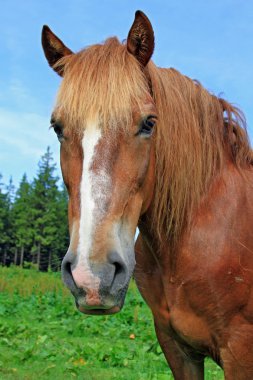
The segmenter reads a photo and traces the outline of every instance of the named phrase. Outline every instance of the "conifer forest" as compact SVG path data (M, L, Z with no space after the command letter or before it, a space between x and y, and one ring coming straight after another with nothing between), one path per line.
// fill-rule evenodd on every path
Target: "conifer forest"
M24 173L17 189L15 188L11 178L8 184L3 184L2 177L0 173L0 263L4 266L16 265L26 268L37 267L40 271L45 271L49 270L56 271L60 269L62 259L66 252L68 245L68 232L67 209L68 197L66 189L56 173L56 165L53 159L49 146L45 153L41 158L38 165L37 173L34 179L30 182Z

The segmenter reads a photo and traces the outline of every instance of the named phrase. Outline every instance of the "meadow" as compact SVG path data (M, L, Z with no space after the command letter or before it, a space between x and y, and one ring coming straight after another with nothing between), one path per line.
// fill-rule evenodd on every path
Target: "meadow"
M168 380L173 378L155 336L151 313L139 294L133 281L130 286L124 308L121 313L111 316L97 317L85 316L76 310L72 297L67 290L63 287L59 273L42 273L34 270L0 267L0 380L48 380L52 379L113 380ZM223 379L223 371L208 359L205 363L205 380L214 380Z

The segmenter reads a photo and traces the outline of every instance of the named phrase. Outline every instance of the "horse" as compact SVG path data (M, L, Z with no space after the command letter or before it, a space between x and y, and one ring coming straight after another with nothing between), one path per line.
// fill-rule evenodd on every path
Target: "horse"
M48 63L62 78L50 123L60 142L61 171L69 194L69 217L70 245L62 263L63 280L74 296L77 307L81 312L91 315L108 315L121 311L129 282L133 274L141 295L151 309L158 340L174 376L178 380L204 378L204 360L208 355L223 368L226 379L247 380L253 377L253 156L246 130L245 119L241 111L226 101L207 91L199 82L192 80L171 68L159 68L150 60L154 49L154 33L151 23L144 13L137 11L126 41L122 43L114 36L103 43L90 46L77 53L72 52L46 25L42 29L42 44ZM137 225L140 232L135 244L135 233Z

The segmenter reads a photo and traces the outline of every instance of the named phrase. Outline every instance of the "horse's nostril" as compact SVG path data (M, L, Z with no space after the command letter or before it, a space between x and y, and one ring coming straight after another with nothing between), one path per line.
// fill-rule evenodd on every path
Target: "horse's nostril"
M73 279L71 268L71 262L68 262L70 261L64 259L62 263L62 273L64 281L66 279L64 278L72 277Z
M119 276L123 271L124 273L124 268L122 264L120 263L116 262L112 264L115 266L115 278L118 274Z
M72 273L71 266L72 264L67 257L68 253L63 260L62 265L62 276L63 280L66 285L72 292L76 290L77 287L74 280Z
M128 282L128 270L126 265L124 261L120 255L116 252L114 251L109 254L108 260L110 264L110 268L112 265L114 268L114 274L112 280L111 286L111 290L113 293L118 291L120 289L125 286L126 282Z
M64 265L64 268L67 273L71 276L72 276L71 265L71 263L70 262L66 262Z

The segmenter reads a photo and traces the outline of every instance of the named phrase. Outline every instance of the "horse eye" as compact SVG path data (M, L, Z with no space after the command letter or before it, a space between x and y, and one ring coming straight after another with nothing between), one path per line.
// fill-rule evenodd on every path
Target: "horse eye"
M156 124L156 116L152 115L149 115L149 116L142 120L140 128L137 134L139 135L143 135L147 137L152 135L154 127Z
M55 130L54 131L56 134L59 141L62 142L64 138L63 131L63 130L62 126L58 123L54 122L56 123L52 123L51 127Z

